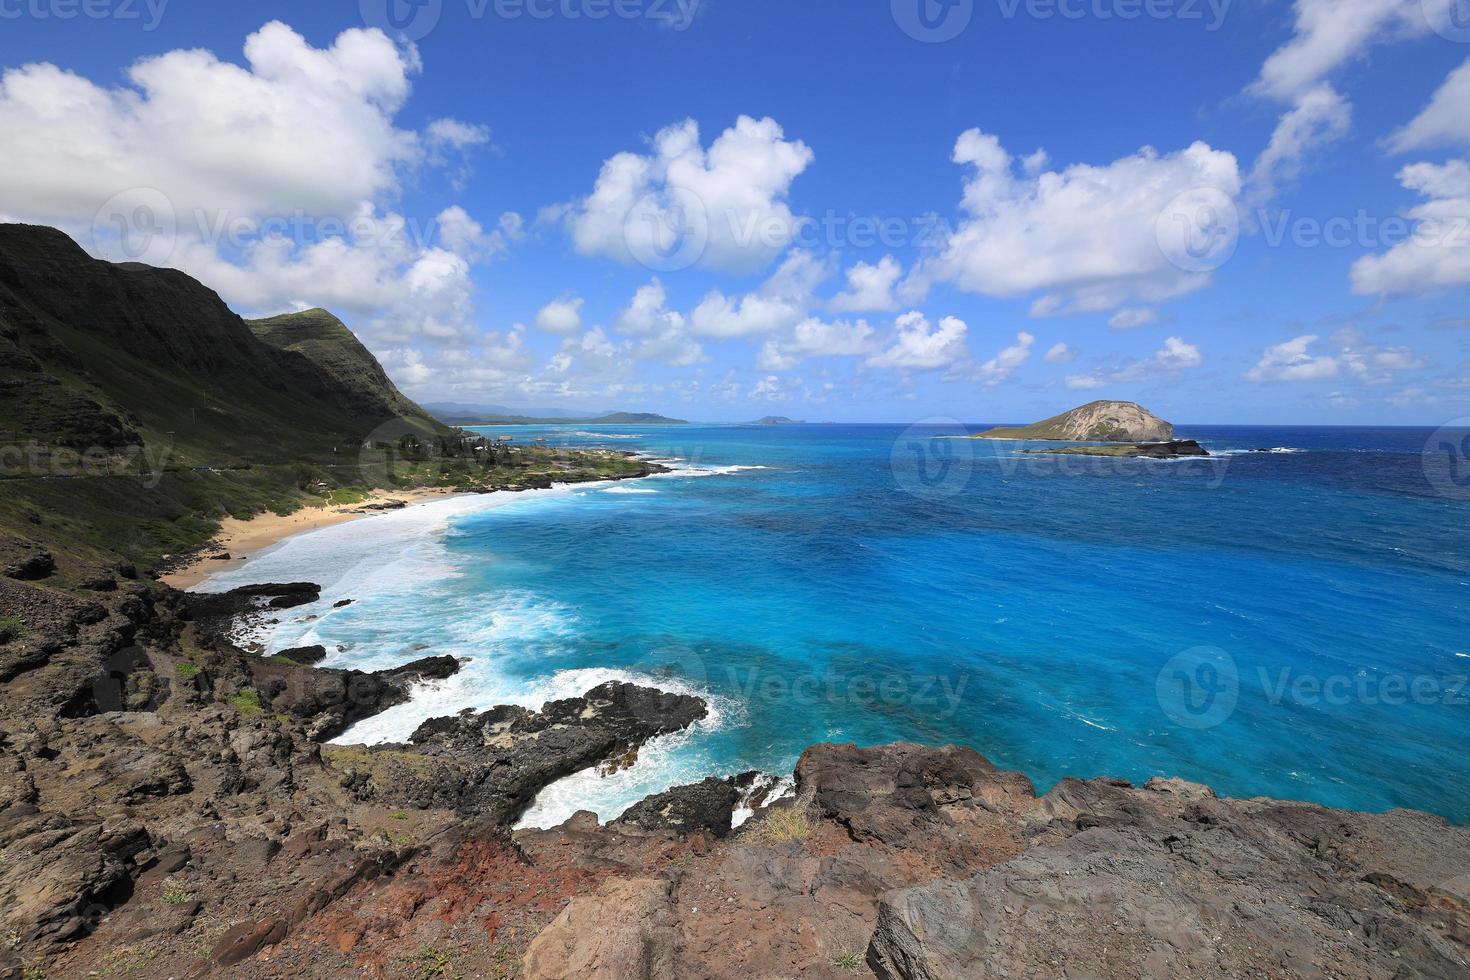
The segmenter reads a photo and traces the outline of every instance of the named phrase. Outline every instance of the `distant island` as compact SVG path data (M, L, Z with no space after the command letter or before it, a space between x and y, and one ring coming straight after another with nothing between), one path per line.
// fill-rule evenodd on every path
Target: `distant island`
M1134 402L1098 400L1032 425L1013 427L997 427L977 435L972 438L1041 441L1136 443L1166 443L1173 439L1174 427Z
M638 413L619 412L593 417L539 417L489 414L483 415L470 415L438 416L439 420L449 425L461 426L504 425L547 425L570 424L595 425L688 425L688 420L670 418L654 413Z
M770 426L779 425L793 425L806 424L802 421L796 420L782 416L767 416L752 423L758 425L766 425Z

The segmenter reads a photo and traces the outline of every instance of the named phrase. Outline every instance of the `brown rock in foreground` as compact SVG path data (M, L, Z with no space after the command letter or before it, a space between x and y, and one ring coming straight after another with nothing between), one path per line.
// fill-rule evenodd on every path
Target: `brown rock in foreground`
M2 593L38 625L0 650L0 978L110 976L683 978L1258 977L1470 977L1470 831L1420 813L1357 814L1270 800L1225 800L1184 781L1066 780L1039 798L1024 775L999 770L970 748L813 746L797 764L797 792L727 833L734 798L755 806L756 774L668 789L621 814L579 814L558 828L510 832L507 825L538 789L573 767L626 765L644 740L689 725L705 712L699 700L616 684L533 711L505 707L426 723L407 746L324 746L321 733L399 702L418 679L448 676L458 664L441 657L373 675L311 668L244 655L192 619L172 591L135 583L80 599L7 578Z

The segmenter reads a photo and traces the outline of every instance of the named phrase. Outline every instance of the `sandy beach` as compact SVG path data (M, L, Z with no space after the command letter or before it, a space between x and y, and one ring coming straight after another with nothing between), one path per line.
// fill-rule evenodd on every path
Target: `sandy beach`
M178 589L185 590L195 587L214 574L242 565L259 552L294 535L385 513L381 510L364 510L370 505L397 502L407 505L454 496L456 491L446 488L423 488L393 492L377 491L368 499L357 503L323 506L309 506L285 516L268 513L246 520L225 518L213 540L230 558L226 560L211 559L207 553L178 569L160 577L161 582Z

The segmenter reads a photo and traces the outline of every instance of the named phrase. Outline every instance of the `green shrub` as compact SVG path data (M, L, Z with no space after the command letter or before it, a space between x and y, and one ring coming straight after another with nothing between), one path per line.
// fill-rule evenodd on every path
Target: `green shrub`
M8 643L14 640L22 638L28 634L28 630L24 623L18 618L13 616L0 617L0 643Z
M190 663L179 663L175 665L175 670L179 677L186 679L191 679L200 673L200 669L197 665Z
M263 708L259 693L253 689L245 688L230 698L229 703L244 716L255 716L261 714Z

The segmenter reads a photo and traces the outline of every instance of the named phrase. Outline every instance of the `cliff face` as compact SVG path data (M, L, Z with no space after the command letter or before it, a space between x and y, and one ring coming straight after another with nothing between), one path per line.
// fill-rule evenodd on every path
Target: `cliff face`
M428 415L403 396L340 322L320 311L267 321L258 334L211 290L179 271L94 260L62 232L45 227L0 224L0 428L6 441L110 449L168 439L182 448L238 458L278 459L350 442L393 417ZM425 422L425 432L447 430Z
M1136 403L1100 400L1090 403L1049 419L1024 427L999 427L980 434L979 438L1029 440L1119 442L1164 442L1173 439L1173 426Z

